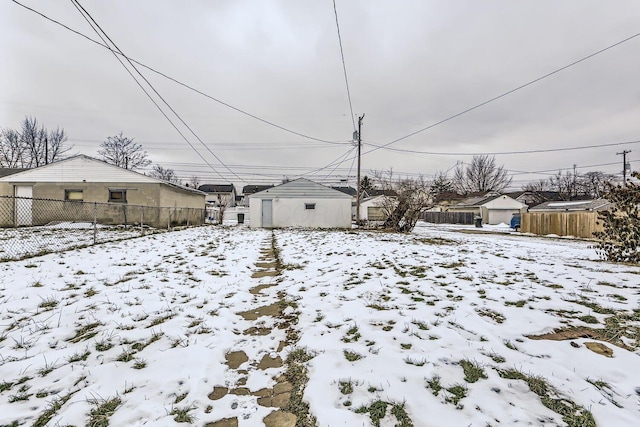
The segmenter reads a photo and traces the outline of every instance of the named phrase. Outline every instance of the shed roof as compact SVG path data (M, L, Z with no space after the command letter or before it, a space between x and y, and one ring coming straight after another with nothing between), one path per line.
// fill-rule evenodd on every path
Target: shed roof
M597 199L593 200L585 200L563 201L547 201L529 209L530 212L551 211L593 211L609 209L612 205L612 203L605 199Z
M289 198L301 198L314 199L322 198L345 199L352 199L352 196L331 188L311 181L304 178L300 178L259 192L249 196L249 198L270 198L274 197Z
M494 193L490 193L480 196L471 197L464 199L454 206L458 207L476 207L481 206L501 196L502 195Z

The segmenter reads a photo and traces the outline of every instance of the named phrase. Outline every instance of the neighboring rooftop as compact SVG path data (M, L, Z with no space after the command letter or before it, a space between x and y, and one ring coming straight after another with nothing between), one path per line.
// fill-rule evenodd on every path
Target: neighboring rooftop
M0 167L0 177L8 176L17 173L27 170L27 168L8 168Z
M357 195L357 189L354 188L349 186L332 186L331 188L354 197Z
M612 205L612 203L605 199L596 199L594 200L559 201L547 201L529 209L530 212L543 211L595 211L609 209Z
M205 184L198 187L198 190L208 193L232 193L235 189L232 184Z
M242 194L247 195L249 195L272 188L275 186L273 185L247 185L243 187Z

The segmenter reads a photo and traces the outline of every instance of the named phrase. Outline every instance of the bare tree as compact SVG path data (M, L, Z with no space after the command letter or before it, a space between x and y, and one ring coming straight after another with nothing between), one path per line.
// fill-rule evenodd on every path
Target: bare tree
M378 172L375 174L378 185L384 190L391 190L395 192L395 196L383 196L383 200L381 206L387 218L384 224L385 228L400 232L409 232L414 228L423 210L431 205L431 197L429 193L429 183L421 176L417 178L407 178L395 180L393 176L393 171L385 173Z
M188 182L188 186L192 187L197 189L199 184L199 177L195 175L193 175L189 178Z
M557 174L549 178L550 185L553 190L558 192L558 196L563 200L567 200L568 201L574 199L578 195L577 186L577 176L572 173L573 172L568 171L564 174L559 170Z
M503 166L496 166L495 161L495 157L490 157L486 155L474 156L471 163L465 168L462 166L458 166L455 171L453 181L455 187L458 192L462 194L466 194L478 192L486 192L493 191L500 192L510 185L512 179L507 176L507 172Z
M24 167L24 154L25 148L20 139L20 133L12 129L3 129L0 133L0 167L13 168L19 168Z
M522 187L522 190L537 193L548 191L551 191L551 185L548 179L540 179L539 180L533 181L526 184Z
M455 188L453 183L446 172L438 171L430 185L429 191L431 195L434 200L442 193L454 192Z
M135 143L133 138L124 137L122 132L118 135L108 137L105 141L100 144L101 149L98 152L101 159L108 163L110 163L125 169L134 170L143 168L152 163L148 158L148 153L143 149L142 145Z
M28 168L41 166L63 158L65 153L72 149L66 145L67 137L64 129L58 128L49 132L46 127L38 123L36 118L28 116L22 122L20 126L20 130L4 129L0 133L0 165L7 167L15 167Z
M153 166L153 170L150 172L150 176L167 181L173 183L178 183L178 178L174 170L169 168L165 168L157 164Z
M615 175L608 174L598 171L591 172L587 172L579 177L579 190L581 194L593 198L601 198L607 193L615 179Z

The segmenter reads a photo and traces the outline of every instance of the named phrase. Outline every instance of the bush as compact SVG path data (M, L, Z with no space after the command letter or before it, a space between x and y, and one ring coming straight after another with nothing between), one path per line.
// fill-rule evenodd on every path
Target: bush
M640 262L640 219L639 215L640 193L640 185L629 182L624 185L611 185L605 197L615 206L609 211L599 212L598 216L604 227L604 231L593 233L600 240L597 246L598 252L605 258L610 261L636 263ZM640 180L640 174L634 171L631 176Z

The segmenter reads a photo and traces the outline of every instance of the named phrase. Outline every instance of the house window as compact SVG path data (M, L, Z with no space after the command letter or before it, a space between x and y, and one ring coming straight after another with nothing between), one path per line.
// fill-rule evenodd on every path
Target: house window
M67 201L83 201L83 190L68 189L66 190L65 191L65 195L64 200Z
M307 210L311 210L315 209L316 204L314 203L305 203L305 209Z
M122 203L127 203L126 194L126 190L122 189L119 189L115 190L109 190L109 202Z

